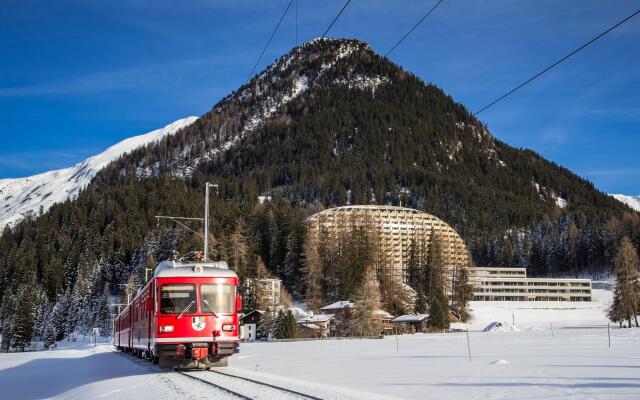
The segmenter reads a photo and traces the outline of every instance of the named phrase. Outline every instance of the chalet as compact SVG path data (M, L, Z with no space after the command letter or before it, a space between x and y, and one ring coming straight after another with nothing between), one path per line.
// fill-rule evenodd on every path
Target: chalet
M372 320L376 322L380 326L382 334L393 334L393 326L392 322L393 318L393 315L383 310L379 309L373 312Z
M246 341L253 341L257 339L257 331L265 311L259 310L254 310L244 315L240 320L240 339Z
M426 329L426 323L428 318L428 314L407 314L409 315L404 315L394 318L392 322L397 331L403 333L411 333L424 332Z
M302 337L307 338L311 337L318 338L325 338L334 335L334 314L319 314L317 315L307 315L297 320L298 328L298 337Z

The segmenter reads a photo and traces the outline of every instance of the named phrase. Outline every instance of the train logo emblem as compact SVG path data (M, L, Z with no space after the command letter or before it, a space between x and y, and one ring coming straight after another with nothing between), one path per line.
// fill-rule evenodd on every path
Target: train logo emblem
M206 324L205 322L205 318L203 317L193 317L192 320L192 326L194 330L199 331L203 330L204 329Z

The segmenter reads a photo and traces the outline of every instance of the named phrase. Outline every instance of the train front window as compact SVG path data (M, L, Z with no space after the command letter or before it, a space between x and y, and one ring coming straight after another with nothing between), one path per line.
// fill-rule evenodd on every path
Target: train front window
M160 312L164 314L196 313L195 303L196 299L196 292L195 285L185 284L173 284L169 285L163 285L161 288Z
M232 313L234 310L234 302L235 298L234 287L230 284L201 284L200 291L201 302L200 306L202 312L217 313Z

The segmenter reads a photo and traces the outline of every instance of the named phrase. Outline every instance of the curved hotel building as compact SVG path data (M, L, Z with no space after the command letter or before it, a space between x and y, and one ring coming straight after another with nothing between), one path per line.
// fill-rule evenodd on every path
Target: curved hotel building
M330 239L337 239L340 235L348 233L354 226L374 229L380 238L379 245L385 254L389 267L393 269L396 277L405 283L406 259L407 253L413 241L429 249L433 235L438 235L441 240L445 264L450 272L455 268L472 266L469 253L462 239L455 230L443 221L433 215L413 209L391 206L365 205L354 205L328 209L313 215L307 221L310 235L319 235L321 230L326 231ZM524 268L480 268L470 267L470 280L474 287L474 300L479 301L591 301L591 280L584 279L528 278ZM451 282L450 273L446 283Z

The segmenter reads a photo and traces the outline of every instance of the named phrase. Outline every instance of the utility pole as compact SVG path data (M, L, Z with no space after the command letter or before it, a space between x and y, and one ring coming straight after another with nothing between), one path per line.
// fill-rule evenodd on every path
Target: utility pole
M205 218L184 217L157 215L155 217L159 223L160 219L168 219L197 235L203 238L203 258L206 263L208 260L208 231L209 209L209 192L210 188L215 188L217 195L219 186L216 184L212 184L206 181L205 186L205 194L204 217ZM192 229L185 224L181 222L181 220L188 221L199 221L204 223L204 235Z

